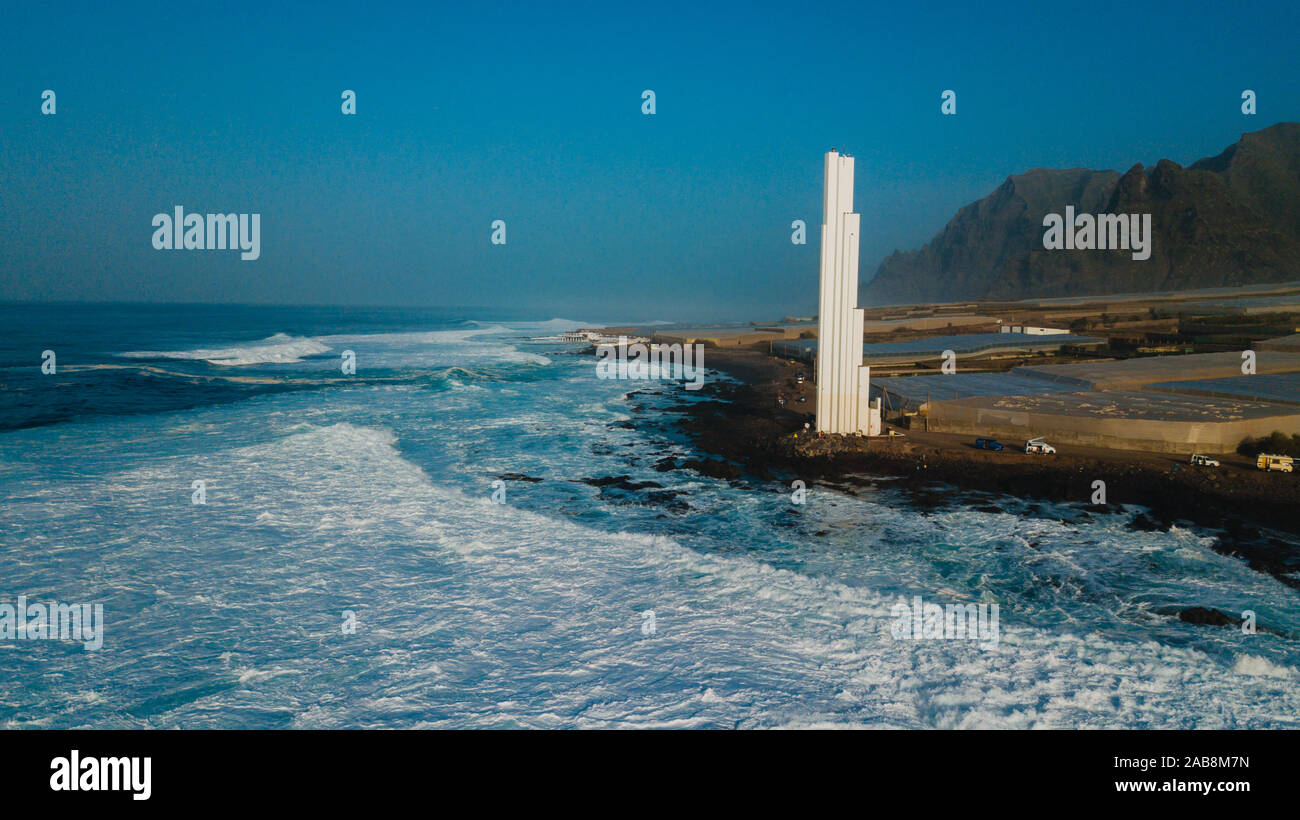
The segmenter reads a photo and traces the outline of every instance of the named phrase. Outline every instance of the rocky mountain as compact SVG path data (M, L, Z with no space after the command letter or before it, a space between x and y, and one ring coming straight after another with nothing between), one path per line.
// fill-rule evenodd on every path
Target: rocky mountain
M1185 167L1164 159L1148 170L1138 163L1126 172L1036 169L1010 177L989 196L962 208L937 237L918 251L896 252L884 260L863 293L863 305L992 298L1016 298L1172 290L1300 280L1300 123L1281 123L1244 136L1220 154ZM1043 245L1045 214L1064 214L1068 205L1078 214L1152 214L1152 252L1149 259L1135 260L1129 250L1047 250Z

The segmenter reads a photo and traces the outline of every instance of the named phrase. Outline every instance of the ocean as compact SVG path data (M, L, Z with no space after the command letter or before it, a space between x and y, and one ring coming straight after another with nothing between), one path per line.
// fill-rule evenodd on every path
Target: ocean
M469 311L203 306L3 305L0 316L0 604L26 600L103 605L103 647L90 652L73 640L0 639L0 725L10 728L272 728L473 727L1252 728L1300 726L1300 600L1295 589L1211 549L1215 533L1176 526L1164 533L1130 530L1135 508L1117 514L955 491L953 505L922 508L882 480L809 486L804 504L794 503L789 481L721 480L654 468L665 456L699 457L671 425L655 423L659 409L700 399L677 382L597 379L594 358L555 336L594 317L552 318ZM927 603L998 605L998 639L993 647L962 639L896 637L894 606L921 596ZM1259 631L1184 623L1169 612L1193 606L1256 615ZM355 354L355 375L341 372L345 350ZM43 351L54 351L55 373L42 373Z

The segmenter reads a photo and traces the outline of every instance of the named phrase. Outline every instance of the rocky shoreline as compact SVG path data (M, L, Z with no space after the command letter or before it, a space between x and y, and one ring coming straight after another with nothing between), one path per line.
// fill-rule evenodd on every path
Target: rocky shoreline
M792 364L752 350L708 350L708 366L732 376L737 382L711 380L693 401L668 408L677 429L708 457L691 461L664 460L659 470L691 469L703 475L725 479L833 481L888 477L890 486L906 491L922 508L970 502L952 489L1052 502L1073 502L1090 512L1120 512L1122 504L1147 508L1128 525L1135 530L1164 530L1179 522L1218 531L1215 550L1236 557L1300 590L1300 545L1289 537L1300 533L1300 482L1292 475L1253 473L1244 469L1210 471L1189 469L1175 458L1146 454L1108 453L1101 457L1065 454L1052 457L1025 457L980 451L936 435L912 433L894 438L817 437L802 431L809 414L791 409L808 405L778 404L777 397L795 388ZM1093 505L1095 481L1105 481L1107 505Z

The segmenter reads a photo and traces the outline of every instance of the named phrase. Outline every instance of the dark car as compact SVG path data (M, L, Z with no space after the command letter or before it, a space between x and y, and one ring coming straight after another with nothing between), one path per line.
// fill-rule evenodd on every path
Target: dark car
M976 449L984 449L992 451L1002 451L1004 448L1002 444L995 439L985 438L977 438L974 445Z

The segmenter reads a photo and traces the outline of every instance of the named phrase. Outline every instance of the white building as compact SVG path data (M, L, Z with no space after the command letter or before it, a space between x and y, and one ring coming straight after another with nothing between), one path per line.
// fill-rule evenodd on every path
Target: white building
M869 398L869 367L862 366L864 311L857 307L860 216L853 212L854 159L831 151L825 156L824 215L822 230L818 342L816 366L817 431L829 433L879 435L881 431L880 400L872 403Z
M1009 326L1003 325L1000 332L1005 333L1018 333L1030 335L1049 335L1070 334L1069 329L1028 326Z

